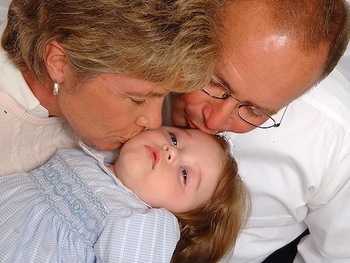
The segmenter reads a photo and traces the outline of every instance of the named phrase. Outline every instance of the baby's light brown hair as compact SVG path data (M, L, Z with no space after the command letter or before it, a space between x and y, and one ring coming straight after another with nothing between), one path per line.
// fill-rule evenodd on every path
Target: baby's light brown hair
M178 243L172 258L172 263L197 263L204 262L206 263L219 261L230 249L234 247L236 239L250 212L251 207L249 193L245 185L238 174L237 164L231 154L229 145L223 137L216 135L215 136L222 147L224 152L222 162L219 180L213 195L203 206L187 213L176 214L180 224L181 232L180 240Z

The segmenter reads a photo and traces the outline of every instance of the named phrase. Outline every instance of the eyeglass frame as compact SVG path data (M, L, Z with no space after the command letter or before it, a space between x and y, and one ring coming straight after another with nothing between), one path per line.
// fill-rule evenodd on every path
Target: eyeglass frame
M212 98L220 100L225 100L231 97L237 101L239 103L237 112L240 119L249 124L257 128L264 129L268 129L273 127L276 128L280 126L289 105L286 106L283 113L279 123L277 123L275 119L272 116L261 110L252 105L249 105L245 104L235 97L233 96L232 91L215 76L210 77L214 80L224 88L228 91L227 92L224 96L220 97L210 94L205 88L202 88L202 91L206 94ZM248 121L242 117L239 111L240 107L241 109L243 107L249 107L261 113L267 117L267 121L269 119L273 121L274 125L264 127L264 126L254 124Z

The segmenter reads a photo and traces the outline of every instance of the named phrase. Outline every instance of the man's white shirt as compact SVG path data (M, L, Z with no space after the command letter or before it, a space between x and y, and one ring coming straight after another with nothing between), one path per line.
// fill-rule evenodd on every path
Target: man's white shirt
M324 80L306 94L290 104L280 127L266 130L256 129L248 133L242 134L227 133L231 136L233 154L237 160L239 167L239 172L250 189L253 201L253 211L246 227L239 238L234 251L223 262L260 262L274 251L290 242L300 234L308 227L311 233L300 242L295 262L319 263L320 262L335 263L350 262L350 223L350 83L350 55L349 48L334 71Z

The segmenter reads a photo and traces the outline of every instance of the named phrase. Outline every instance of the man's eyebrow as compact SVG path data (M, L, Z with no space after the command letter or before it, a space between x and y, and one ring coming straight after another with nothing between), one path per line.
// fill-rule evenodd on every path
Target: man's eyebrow
M273 115L277 113L278 111L274 109L261 106L255 103L243 101L241 102L245 104L244 105L252 106L265 113L269 115ZM231 86L224 80L221 77L215 76L221 83L223 85L234 95L235 93ZM240 98L236 98L239 100L240 100Z
M276 114L278 111L274 109L270 108L263 107L256 105L251 105L263 112L271 116Z

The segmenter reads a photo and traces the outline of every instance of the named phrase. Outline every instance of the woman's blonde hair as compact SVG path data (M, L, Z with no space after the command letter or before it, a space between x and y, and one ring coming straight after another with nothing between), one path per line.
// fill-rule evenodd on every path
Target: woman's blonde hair
M50 41L55 40L63 47L68 56L72 70L77 77L83 79L91 77L103 72L118 73L162 84L170 91L179 92L192 91L203 87L210 81L218 51L219 43L216 29L218 25L216 20L219 2L215 0L99 0L13 0L9 6L7 26L1 41L2 46L7 52L9 57L20 70L27 69L33 71L39 81L49 80L44 59L45 48Z
M181 236L172 258L172 262L177 263L190 263L194 262L198 263L203 262L207 263L219 261L234 245L237 237L247 218L251 208L249 193L239 175L236 161L232 158L228 144L224 138L216 135L225 152L218 184L211 199L206 202L203 206L189 212L176 215L179 221L181 230Z

